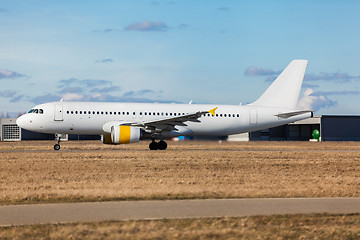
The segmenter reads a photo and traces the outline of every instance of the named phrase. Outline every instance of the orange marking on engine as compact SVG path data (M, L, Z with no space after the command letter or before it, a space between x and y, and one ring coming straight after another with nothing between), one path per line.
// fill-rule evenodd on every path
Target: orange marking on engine
M120 126L119 143L121 144L125 144L130 143L130 141L131 131L130 126Z

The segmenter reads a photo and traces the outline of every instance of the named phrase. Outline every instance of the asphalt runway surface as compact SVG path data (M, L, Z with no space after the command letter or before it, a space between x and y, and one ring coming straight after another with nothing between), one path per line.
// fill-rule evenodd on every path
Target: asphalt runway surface
M16 205L0 206L0 226L8 226L42 224L106 221L145 220L156 219L171 219L194 218L225 217L236 217L266 215L303 214L323 213L332 214L351 214L360 213L360 198L269 198L255 199L219 199L197 200L175 200L133 201L96 202L74 203L42 204Z

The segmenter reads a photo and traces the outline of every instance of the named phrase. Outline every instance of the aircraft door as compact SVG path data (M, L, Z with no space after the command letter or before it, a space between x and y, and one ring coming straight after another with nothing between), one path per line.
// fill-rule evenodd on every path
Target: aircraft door
M55 104L54 107L55 105L54 110L54 121L63 121L63 105L61 104Z
M258 120L258 116L257 109L253 108L255 109L250 109L249 112L249 124L252 125L256 125Z

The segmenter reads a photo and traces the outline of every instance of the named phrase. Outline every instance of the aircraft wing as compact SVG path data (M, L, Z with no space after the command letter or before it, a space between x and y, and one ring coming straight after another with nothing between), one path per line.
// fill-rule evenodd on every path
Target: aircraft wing
M178 130L174 127L177 126L186 126L188 125L184 122L201 122L197 119L205 114L211 113L214 117L215 113L216 108L206 111L200 111L183 115L175 116L152 121L133 123L129 123L128 125L136 127L141 127L152 132L158 132L167 131Z

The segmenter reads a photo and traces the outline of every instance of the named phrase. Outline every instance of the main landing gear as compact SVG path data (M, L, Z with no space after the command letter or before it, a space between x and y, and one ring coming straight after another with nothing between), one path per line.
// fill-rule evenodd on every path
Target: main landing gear
M61 134L56 134L57 144L54 145L54 150L56 150L56 151L60 150L60 140L62 136Z
M165 150L167 148L167 144L166 142L162 140L158 142L155 142L154 138L151 143L149 145L149 149L152 150Z

